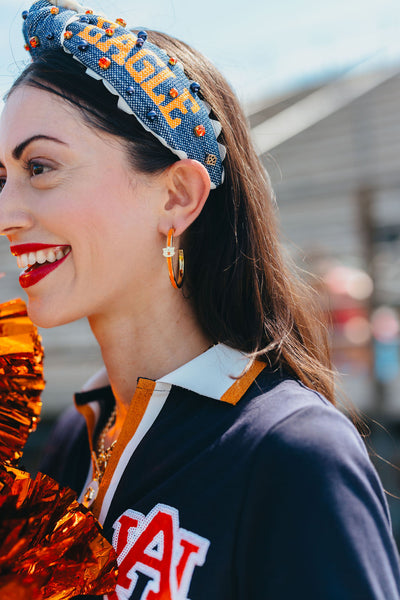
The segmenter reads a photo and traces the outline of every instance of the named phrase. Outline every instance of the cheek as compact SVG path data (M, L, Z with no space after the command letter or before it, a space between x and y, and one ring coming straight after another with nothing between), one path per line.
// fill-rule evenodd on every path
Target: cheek
M84 246L89 253L100 251L121 252L127 252L133 255L151 254L152 249L158 249L158 239L157 220L146 205L146 200L142 201L132 197L126 198L116 190L111 194L100 193L96 190L90 199L85 198L78 201L74 199L63 201L61 206L48 209L44 218L45 226L54 231L75 248Z

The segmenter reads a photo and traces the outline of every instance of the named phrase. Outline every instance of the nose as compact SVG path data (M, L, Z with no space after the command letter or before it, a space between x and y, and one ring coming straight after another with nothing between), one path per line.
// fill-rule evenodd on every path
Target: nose
M8 180L0 193L0 235L11 236L21 231L32 227L33 222L33 218L27 207L25 205L23 198L23 194L15 187Z

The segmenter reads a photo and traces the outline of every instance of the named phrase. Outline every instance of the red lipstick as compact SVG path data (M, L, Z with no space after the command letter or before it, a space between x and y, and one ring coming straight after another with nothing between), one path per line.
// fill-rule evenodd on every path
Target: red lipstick
M62 264L69 255L69 253L61 259L53 263L46 263L38 267L34 267L31 272L32 267L30 267L19 276L19 282L22 288L26 288L30 287L34 285L55 269Z
M60 259L53 262L46 262L42 264L36 263L33 265L27 267L19 276L19 283L23 289L33 286L63 263L70 253L70 247L66 245L45 244L35 243L30 243L11 246L10 249L14 256L19 256L44 250L51 248L55 251L60 250L66 251L68 249L68 253Z
M50 244L34 243L26 243L22 244L10 246L10 250L13 255L16 256L32 252L36 252L44 249L53 248L64 248L68 246L64 245Z

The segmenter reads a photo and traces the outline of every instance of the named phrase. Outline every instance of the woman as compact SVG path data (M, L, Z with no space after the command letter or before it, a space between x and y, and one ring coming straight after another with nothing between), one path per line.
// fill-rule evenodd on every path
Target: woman
M62 418L53 436L43 470L73 489L99 518L119 557L119 580L113 599L319 599L397 599L400 593L398 560L382 488L354 426L334 408L333 378L324 331L312 312L308 293L283 262L277 238L273 204L267 178L250 143L245 118L226 82L212 65L186 45L161 33L129 32L121 21L115 23L65 2L38 1L24 16L24 34L34 61L17 80L8 96L0 127L1 177L0 227L23 270L19 280L28 294L30 318L39 326L52 327L86 316L102 351L105 366L76 397L76 407Z

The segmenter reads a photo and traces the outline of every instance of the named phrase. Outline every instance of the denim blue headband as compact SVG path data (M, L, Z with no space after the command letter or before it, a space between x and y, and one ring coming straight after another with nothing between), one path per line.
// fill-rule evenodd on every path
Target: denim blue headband
M106 88L118 97L117 105L122 110L135 116L145 129L149 131L180 158L189 158L197 160L205 166L209 174L212 189L221 184L224 178L223 161L226 153L225 147L217 142L221 129L220 123L209 118L210 108L198 96L200 85L188 79L177 60L155 45L147 41L147 34L141 31L136 35L126 29L126 25L121 18L114 22L81 7L73 0L39 0L32 5L29 11L23 11L23 32L26 42L26 49L30 51L33 61L46 49L61 48L85 66L87 74L103 82Z

